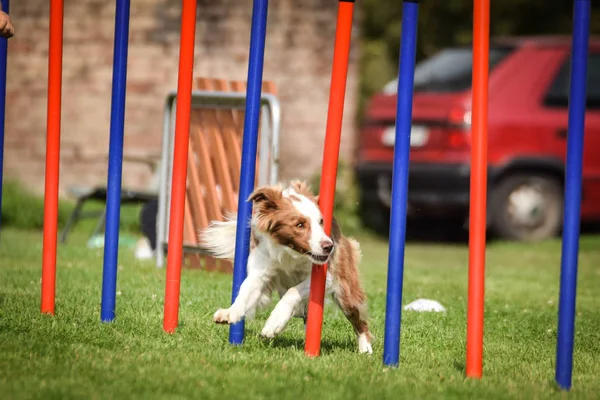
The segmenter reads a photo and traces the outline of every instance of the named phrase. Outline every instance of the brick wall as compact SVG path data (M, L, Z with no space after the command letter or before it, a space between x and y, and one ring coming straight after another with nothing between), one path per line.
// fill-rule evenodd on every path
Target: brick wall
M265 61L264 79L275 81L283 108L281 179L310 176L320 169L325 128L336 16L338 1L310 0L300 2L277 0L270 3ZM65 0L61 161L61 194L70 185L104 184L106 178L106 162L108 151L114 22L114 2L103 0ZM44 180L49 4L47 0L12 1L11 14L17 35L9 41L6 136L5 149L5 179L18 179L37 192L43 192ZM160 152L163 102L166 92L176 88L179 44L180 0L132 0L125 130L125 153L140 155ZM251 11L251 0L198 0L195 76L246 80ZM355 112L358 86L358 36L355 28L349 71L341 158L349 159L353 153ZM147 168L126 163L124 169L123 184L132 187L145 187L151 174Z

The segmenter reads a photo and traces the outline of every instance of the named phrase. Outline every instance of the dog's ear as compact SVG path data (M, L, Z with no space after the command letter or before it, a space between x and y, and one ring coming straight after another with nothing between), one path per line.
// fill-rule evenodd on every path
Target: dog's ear
M305 181L298 180L294 180L290 182L290 186L295 189L296 192L305 196L309 196L312 197L313 195L310 185Z
M280 188L274 187L262 187L257 189L249 196L248 201L252 201L256 206L260 206L263 211L278 209L279 203L283 199L283 194Z
M290 186L299 193L318 204L318 200L319 196L314 195L310 186L306 181L295 180L290 182Z

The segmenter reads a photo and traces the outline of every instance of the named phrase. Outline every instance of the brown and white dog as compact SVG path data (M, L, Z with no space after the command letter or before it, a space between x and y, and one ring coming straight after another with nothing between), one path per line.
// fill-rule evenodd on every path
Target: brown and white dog
M251 246L247 267L247 277L241 285L238 296L229 308L217 310L213 318L214 322L233 324L245 317L253 316L255 311L269 304L273 291L278 292L280 298L261 331L262 337L273 338L282 332L293 316L305 317L310 288L311 264L329 264L326 281L326 294L332 295L333 300L341 309L352 325L357 336L359 353L372 353L371 336L368 326L365 294L360 284L357 266L361 257L359 245L355 240L343 236L334 218L330 237L324 233L322 215L318 206L318 198L314 196L305 182L293 181L287 186L267 186L256 189L248 199L253 202L253 215L251 221ZM218 258L233 260L235 251L236 215L231 215L224 221L213 221L209 227L200 232L200 242L211 254Z

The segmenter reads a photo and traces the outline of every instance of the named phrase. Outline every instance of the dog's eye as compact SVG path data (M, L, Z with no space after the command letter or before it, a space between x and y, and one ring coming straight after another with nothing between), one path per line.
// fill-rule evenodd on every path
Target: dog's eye
M323 218L321 218L319 224L322 225L324 224L324 222Z
M301 229L304 228L304 224L302 223L298 223L296 226L296 227Z

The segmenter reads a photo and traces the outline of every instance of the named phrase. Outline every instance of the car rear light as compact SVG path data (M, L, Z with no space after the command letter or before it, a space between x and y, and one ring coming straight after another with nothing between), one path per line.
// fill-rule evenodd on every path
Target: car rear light
M459 106L450 109L448 116L448 120L450 127L447 132L447 144L450 149L466 149L470 147L470 136L471 116L471 111Z
M412 148L417 147L422 147L426 145L428 141L429 137L429 131L428 127L421 125L411 125L410 141L410 145ZM395 146L395 139L396 133L395 126L388 126L383 132L381 138L382 143L386 146L391 147Z
M393 147L395 143L395 126L387 126L389 127L385 128L382 134L381 138L382 144L389 147Z
M452 107L448 115L448 121L450 124L463 126L466 125L471 126L471 111L466 110L462 107Z
M468 130L460 129L452 129L448 131L447 138L447 143L449 148L456 149L466 149L470 147L470 135Z

